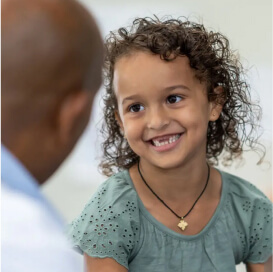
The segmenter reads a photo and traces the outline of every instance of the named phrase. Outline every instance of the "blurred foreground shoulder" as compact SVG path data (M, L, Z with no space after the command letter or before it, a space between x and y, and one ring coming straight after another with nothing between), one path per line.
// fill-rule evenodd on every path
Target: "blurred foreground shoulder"
M18 271L25 272L34 271L47 272L64 271L68 272L77 271L81 266L80 260L77 258L76 253L72 251L71 246L63 233L63 228L53 219L55 219L41 203L36 200L14 191L2 185L1 194L1 199L2 205L1 209L2 231L2 261L1 266L3 271L9 272Z

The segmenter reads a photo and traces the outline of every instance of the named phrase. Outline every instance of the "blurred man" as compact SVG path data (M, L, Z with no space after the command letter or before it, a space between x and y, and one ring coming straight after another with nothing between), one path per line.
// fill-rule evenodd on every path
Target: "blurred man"
M80 271L78 265L64 235L61 219L40 192L39 185L45 182L59 166L71 151L88 123L93 99L101 83L101 71L103 55L103 50L101 38L96 23L89 13L77 2L71 0L2 0L2 97L2 144L1 148L2 156L1 168L2 190L2 272L15 271L44 271L48 272L61 271Z

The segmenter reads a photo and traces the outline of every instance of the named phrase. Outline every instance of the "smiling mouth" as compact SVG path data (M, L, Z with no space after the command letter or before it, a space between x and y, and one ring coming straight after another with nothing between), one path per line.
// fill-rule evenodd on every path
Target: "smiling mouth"
M153 139L150 141L152 145L158 147L170 144L175 142L181 137L182 133L178 134L176 134L176 135L160 137L155 139Z

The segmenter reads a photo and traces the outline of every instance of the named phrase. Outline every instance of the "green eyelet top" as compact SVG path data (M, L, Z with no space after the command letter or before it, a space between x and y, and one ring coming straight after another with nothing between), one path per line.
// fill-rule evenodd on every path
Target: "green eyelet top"
M222 177L222 190L220 202L212 218L203 230L195 235L188 236L174 232L155 219L146 209L136 192L128 171L126 170L111 177L102 184L87 204L78 218L71 223L68 230L68 234L74 246L92 257L104 258L109 257L114 259L131 272L166 272L170 271L201 272L211 272L215 271L224 272L236 272L235 265L241 262L264 263L272 254L272 204L268 198L252 184L240 178L224 172L220 172Z

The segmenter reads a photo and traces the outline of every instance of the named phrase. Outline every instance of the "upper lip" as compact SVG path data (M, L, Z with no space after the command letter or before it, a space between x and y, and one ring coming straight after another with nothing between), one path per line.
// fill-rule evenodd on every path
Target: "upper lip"
M161 139L162 141L162 138L168 138L175 135L179 134L183 134L185 132L179 132L177 133L171 133L162 135L158 135L150 138L147 140L146 139L147 143L149 141Z

